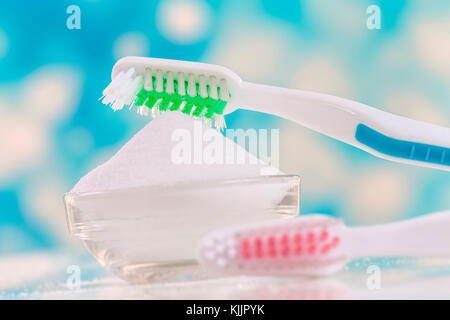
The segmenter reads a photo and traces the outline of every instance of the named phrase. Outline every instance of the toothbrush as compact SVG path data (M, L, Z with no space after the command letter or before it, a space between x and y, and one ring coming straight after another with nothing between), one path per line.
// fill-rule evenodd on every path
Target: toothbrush
M378 257L383 256L400 257L429 257L450 258L450 211L446 211L427 215L408 220L381 225L360 227L346 227L342 221L325 215L311 215L285 220L267 221L256 224L213 231L202 238L198 246L198 261L207 270L220 274L265 275L324 275L336 272L342 268L349 259L361 257Z
M167 111L181 111L221 130L226 127L224 115L232 112L239 108L268 113L282 117L366 151L378 157L393 161L450 171L450 128L443 127L410 119L388 113L360 103L325 94L269 86L242 81L235 73L221 66L192 62L140 57L126 57L119 60L115 65L112 72L112 81L103 92L102 102L115 110L136 106L139 113L146 115L150 113L154 116Z

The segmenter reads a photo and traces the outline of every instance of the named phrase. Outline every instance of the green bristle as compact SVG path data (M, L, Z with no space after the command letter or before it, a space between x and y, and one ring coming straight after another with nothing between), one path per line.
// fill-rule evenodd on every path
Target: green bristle
M174 93L171 94L171 103L169 107L169 111L174 111L178 110L180 106L183 101L182 97L178 94L178 82L175 78L174 80Z
M169 108L170 111L173 111L178 110L183 100L181 96L177 93L173 93L172 96L171 102L172 102L171 106Z
M182 111L184 113L190 115L193 107L194 107L193 100L194 100L193 97L191 97L187 95L185 95L184 97L183 95L183 100L187 102L186 103L183 108Z
M213 117L215 113L215 105L208 100L213 100L212 98L208 97L206 100L205 106L207 110L206 111L204 115L204 117L209 119Z
M192 116L199 117L201 116L206 107L207 98L200 95L200 87L199 83L196 83L196 96L193 100L193 103L195 107L194 111L192 112ZM207 87L207 92L208 90L208 85Z
M148 94L147 99L144 103L144 105L151 109L155 104L157 100L157 98L156 94L154 90L150 91L149 92L149 96Z
M224 111L227 103L227 101L221 100L219 99L217 104L216 106L215 113L220 115L223 114Z
M159 93L161 101L159 105L159 109L162 111L166 111L168 108L169 104L171 100L171 95L163 91L164 92Z
M164 76L163 91L161 92L156 92L156 77L152 75L153 88L155 89L149 91L142 88L138 93L133 105L142 106L144 105L151 109L157 104L157 108L161 111L175 111L179 110L183 113L197 117L203 117L210 120L215 115L222 115L227 104L227 101L211 98L210 86L207 84L207 97L201 97L199 90L199 83L196 83L196 96L192 97L187 94L181 96L178 92L178 80L174 78L174 92L169 94L167 91L167 78ZM220 87L217 87L217 94L220 98ZM188 81L185 81L185 88L188 89ZM183 104L183 107L180 109Z
M205 117L208 118L212 118L217 112L218 106L220 102L220 100L219 99L215 99L210 97L211 93L210 90L210 86L207 86L208 96L206 103L207 107L207 112L205 113ZM217 96L220 96L220 88L217 88Z
M219 100L208 97L207 99L206 97L206 102L207 112L205 113L205 117L208 118L212 118L213 116L216 112L217 106L219 102Z
M195 106L195 108L192 114L192 116L199 117L202 113L202 111L206 108L203 106Z
M167 93L167 80L165 77L163 80L163 91L158 93L159 94L159 98L162 99L159 105L159 110L164 111L166 111L169 106L172 94Z
M142 88L137 95L135 102L135 105L138 106L142 106L147 99L148 96L150 92Z

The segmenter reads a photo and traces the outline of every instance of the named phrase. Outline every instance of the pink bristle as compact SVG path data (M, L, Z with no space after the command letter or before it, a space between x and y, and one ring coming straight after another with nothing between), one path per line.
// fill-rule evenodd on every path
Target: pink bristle
M241 247L242 257L245 259L253 259L251 258L261 259L265 258L265 254L273 258L279 253L281 254L279 255L286 258L290 256L291 250L294 255L302 255L303 251L302 240L302 236L298 231L292 236L285 232L280 235L269 235L264 237L258 236L251 238L243 238L241 242ZM306 251L309 255L320 254L326 254L339 244L339 237L335 236L329 241L329 233L327 230L323 230L319 233L309 232L306 235Z
M263 248L262 239L260 237L256 237L254 241L255 245L255 253L257 258L262 258L263 256Z
M308 253L312 255L313 254L316 252L316 245L312 244L314 245L310 245L308 248Z
M303 218L298 218L287 221L281 221L225 230L212 236L223 242L228 243L233 243L233 247L227 247L227 252L231 249L239 254L232 256L226 256L227 262L226 266L222 267L218 260L223 261L223 254L217 250L219 244L212 248L205 248L205 250L214 250L213 258L208 260L205 264L220 272L238 274L273 275L280 274L314 274L327 273L327 270L334 270L345 261L340 243L343 224L338 220L322 216L318 217L307 216ZM204 253L204 261L212 255Z
M335 236L332 241L333 245L337 246L338 245L340 240L339 237Z
M288 245L289 241L289 235L286 233L284 233L281 238L281 243L284 245Z
M243 238L241 243L242 249L242 255L245 259L249 259L251 258L250 247L249 240L247 238Z
M329 234L328 233L326 230L323 230L320 236L320 240L323 241L327 239Z
M331 248L329 244L327 244L323 246L321 250L322 255L323 254L326 254L330 249Z
M274 236L270 236L268 239L268 246L269 256L273 258L274 257L275 257L277 253L276 252L276 241Z
M269 247L274 247L275 245L275 241L276 241L274 236L269 236L268 239L268 243Z

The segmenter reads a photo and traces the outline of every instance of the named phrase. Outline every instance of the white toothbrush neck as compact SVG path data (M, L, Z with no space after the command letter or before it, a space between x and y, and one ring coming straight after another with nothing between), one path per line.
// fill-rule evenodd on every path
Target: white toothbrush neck
M353 136L357 123L356 112L348 108L341 108L330 101L328 96L316 93L251 83L244 82L242 95L239 96L240 106L246 109L258 111L273 114L293 121L301 124L309 128L348 143L354 143L353 138L348 138ZM301 113L301 121L297 117L297 113Z
M324 94L276 87L246 82L243 82L235 97L235 104L242 108L273 114L293 121L314 130L369 152L379 157L394 161L430 167L450 171L450 129L390 114L360 103Z
M347 253L350 257L389 256L430 257L450 257L450 211L446 211L427 215L405 221L376 226L347 228L343 237L343 244Z

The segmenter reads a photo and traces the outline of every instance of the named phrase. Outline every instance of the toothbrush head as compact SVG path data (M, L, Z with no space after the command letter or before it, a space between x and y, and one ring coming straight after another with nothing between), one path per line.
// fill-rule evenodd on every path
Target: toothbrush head
M125 105L131 109L134 105L142 116L151 113L153 117L167 111L179 111L202 120L208 125L213 126L220 130L226 127L223 115L237 109L233 105L233 94L242 82L238 76L226 68L215 65L192 62L140 57L126 57L119 60L114 66L112 74L112 81L104 91L101 99L104 104L109 105L115 110L122 109Z
M264 275L323 275L338 271L347 261L343 248L341 239L345 227L343 221L322 215L309 215L301 217L278 221L272 221L256 224L215 231L205 236L198 245L198 261L206 269L213 272L223 274Z

